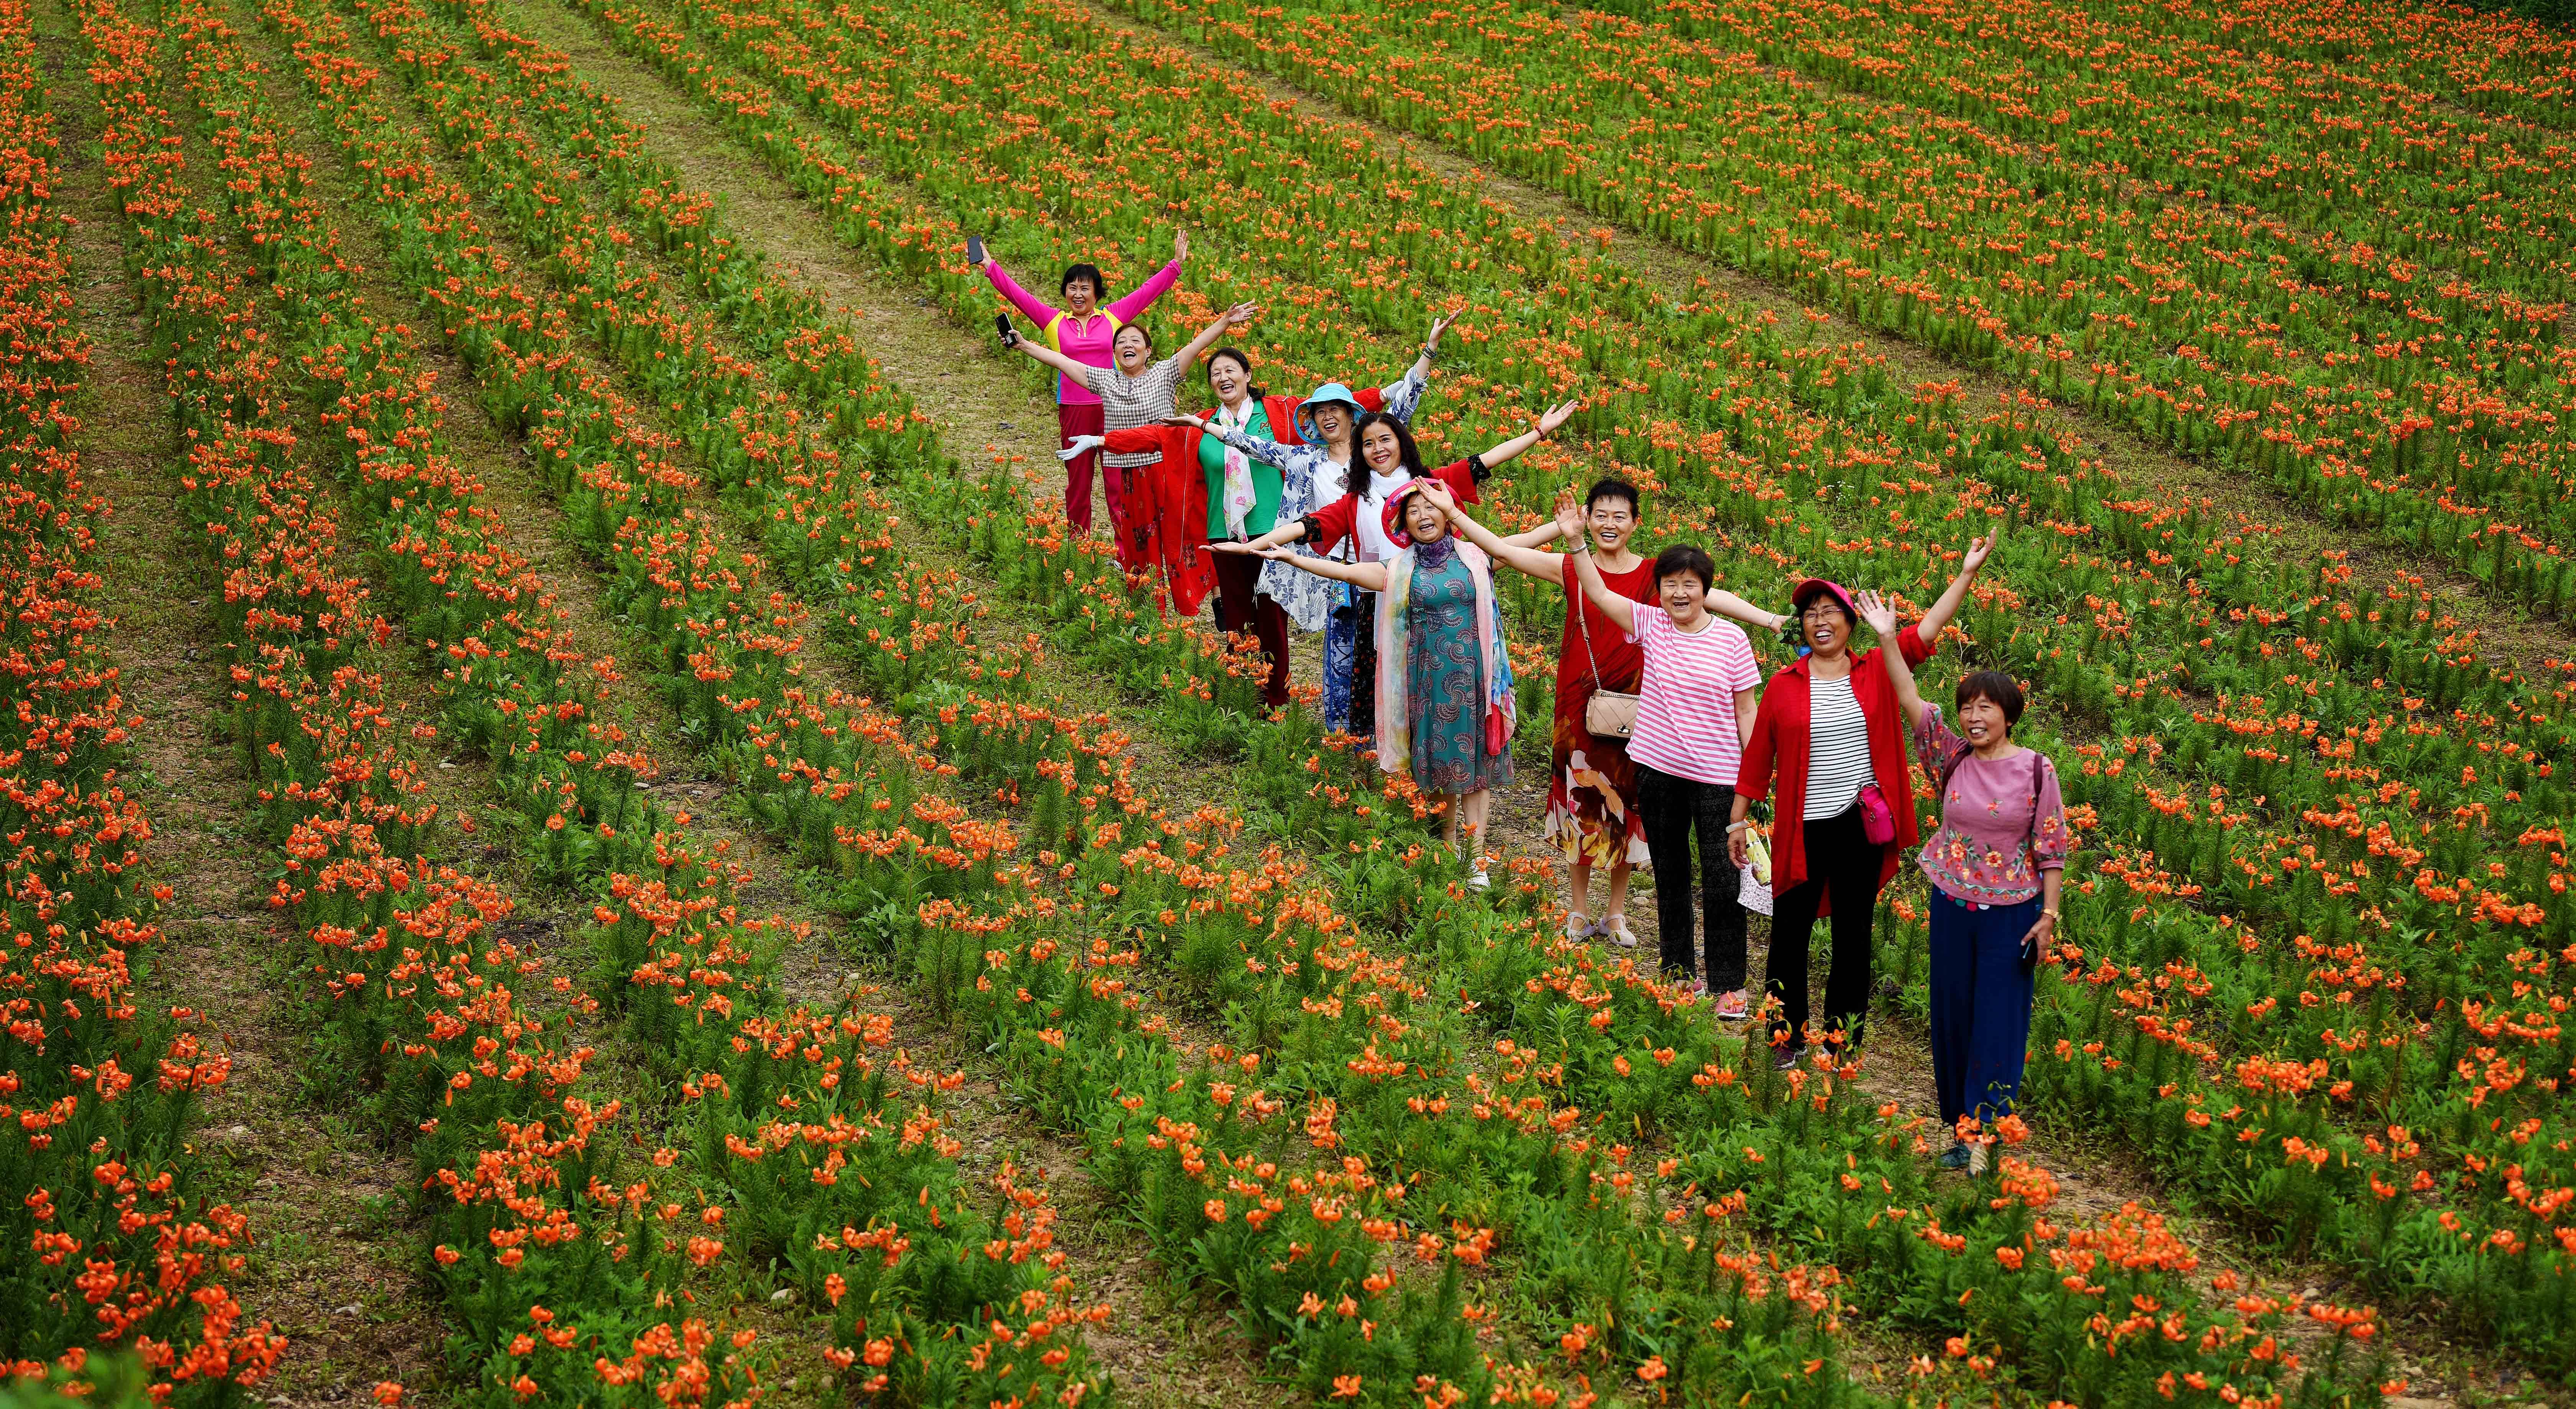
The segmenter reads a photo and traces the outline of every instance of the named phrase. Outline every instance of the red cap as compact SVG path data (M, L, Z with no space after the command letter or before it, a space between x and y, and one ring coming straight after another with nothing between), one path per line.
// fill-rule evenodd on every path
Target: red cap
M1802 581L1794 590L1792 599L1793 611L1800 615L1816 597L1830 595L1843 610L1851 622L1857 623L1862 619L1851 596L1839 583L1820 578L1810 578Z

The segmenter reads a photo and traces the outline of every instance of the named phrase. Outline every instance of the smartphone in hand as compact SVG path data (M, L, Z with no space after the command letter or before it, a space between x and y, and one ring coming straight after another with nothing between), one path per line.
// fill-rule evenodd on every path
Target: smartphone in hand
M1005 348L1016 348L1020 337L1007 314L997 314L995 320L999 336Z
M967 240L967 256L970 263L979 267L985 264L988 257L981 236L970 234Z

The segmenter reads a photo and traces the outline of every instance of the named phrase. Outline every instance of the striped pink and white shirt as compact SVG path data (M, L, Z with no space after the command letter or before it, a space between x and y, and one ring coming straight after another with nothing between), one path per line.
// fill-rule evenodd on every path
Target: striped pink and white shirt
M1631 760L1671 775L1731 788L1737 780L1742 752L1734 697L1738 692L1759 689L1762 676L1748 639L1737 624L1711 616L1697 632L1683 633L1658 604L1638 604L1630 638L1640 646L1644 661L1637 720L1627 751Z

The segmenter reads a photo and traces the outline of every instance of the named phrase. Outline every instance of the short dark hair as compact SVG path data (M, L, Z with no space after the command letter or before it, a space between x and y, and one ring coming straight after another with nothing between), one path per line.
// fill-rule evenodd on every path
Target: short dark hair
M1992 702L2004 713L2008 728L2017 724L2025 709L2025 696L2018 683L2008 673L1991 670L1979 670L1964 676L1956 687L1954 707L1962 710L1971 700L1984 699Z
M1373 426L1384 425L1394 433L1399 447L1400 463L1409 475L1419 477L1426 473L1414 438L1403 421L1382 411L1364 411L1358 417L1352 433L1353 456L1345 471L1344 491L1351 492L1355 484L1363 502L1367 501L1370 482L1364 459L1358 452L1364 433Z
M1075 262L1066 268L1059 284L1060 294L1078 279L1086 279L1093 285L1095 300L1106 300L1108 292L1106 282L1097 266L1088 262Z
M1247 354L1237 347L1229 346L1219 348L1209 355L1208 364L1211 370L1215 359L1228 358L1236 361L1243 370L1248 384L1253 374L1253 366ZM1254 400L1266 400L1268 393L1266 389L1257 385L1248 385L1247 395Z
M1585 504L1587 510L1595 507L1605 499L1625 499L1633 515L1642 515L1642 504L1639 490L1630 482L1615 476L1606 476L1596 481L1587 493Z
M1654 561L1654 579L1658 586L1670 576L1686 573L1699 577L1705 590L1714 585L1714 562L1704 550L1694 544L1675 544L1664 549Z

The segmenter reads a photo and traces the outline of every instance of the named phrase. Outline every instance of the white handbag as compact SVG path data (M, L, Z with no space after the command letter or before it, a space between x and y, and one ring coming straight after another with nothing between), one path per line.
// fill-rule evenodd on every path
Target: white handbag
M1595 686L1594 692L1587 701L1585 711L1585 729L1595 737L1627 740L1633 736L1637 718L1640 696L1634 693L1611 692L1603 689L1588 632L1589 605L1583 602L1577 589L1576 614Z

